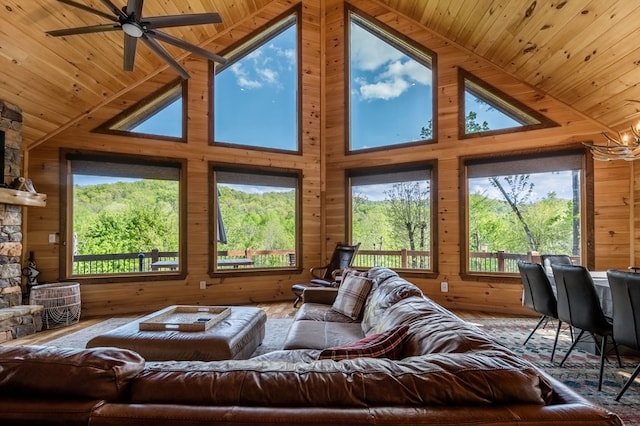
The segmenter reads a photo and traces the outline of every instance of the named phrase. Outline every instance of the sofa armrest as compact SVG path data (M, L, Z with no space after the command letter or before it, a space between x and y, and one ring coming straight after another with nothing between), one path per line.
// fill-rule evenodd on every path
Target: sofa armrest
M303 303L316 303L328 305L332 305L334 302L338 292L338 288L330 287L309 287L304 290L302 295Z

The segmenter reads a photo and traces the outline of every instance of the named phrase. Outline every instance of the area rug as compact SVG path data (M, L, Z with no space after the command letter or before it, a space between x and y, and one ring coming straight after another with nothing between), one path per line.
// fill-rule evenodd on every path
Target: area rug
M636 380L621 398L620 402L616 402L615 398L640 361L640 359L632 356L622 356L623 368L619 368L613 353L609 358L610 362L605 363L602 388L602 392L597 390L599 374L599 356L577 347L572 352L562 368L559 364L571 345L571 337L568 328L564 328L560 336L553 363L550 358L557 323L550 323L544 328L540 329L532 336L527 345L523 346L525 339L535 326L537 319L527 319L509 318L507 319L486 319L469 321L485 331L502 344L562 382L590 401L618 414L627 425L640 426L640 380Z

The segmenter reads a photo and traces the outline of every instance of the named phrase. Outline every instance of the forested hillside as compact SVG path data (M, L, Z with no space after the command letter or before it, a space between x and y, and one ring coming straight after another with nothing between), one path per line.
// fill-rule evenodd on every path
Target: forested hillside
M74 254L102 254L146 252L156 248L162 251L177 251L179 238L178 225L179 202L178 197L178 182L141 180L133 182L119 182L87 186L75 186L74 191L74 225L75 243Z
M156 248L162 251L178 251L178 225L179 207L177 182L147 180L75 187L74 224L76 254L102 254L146 252ZM294 195L293 191L250 193L220 185L220 200L221 214L227 236L227 243L218 243L218 250L293 250L295 246L295 234ZM510 253L526 253L532 249L522 226L506 201L488 198L481 194L472 194L470 203L469 250L474 251L504 251ZM539 252L572 253L573 202L558 198L551 192L545 198L519 206L523 219L527 224ZM372 201L362 197L354 197L353 242L360 242L365 250L397 250L410 248L406 223L399 223L393 213L392 200ZM429 250L430 235L426 235L425 247L416 246L415 250ZM208 225L202 229L191 232L209 232Z
M178 227L179 207L177 182L145 180L125 182L74 187L74 212L75 254L102 254L146 252L156 249L160 251L178 251L179 239ZM220 186L221 214L227 236L227 244L219 243L219 250L244 250L248 248L259 250L293 249L295 228L294 197L293 192L278 192L248 193ZM200 232L209 233L207 224Z

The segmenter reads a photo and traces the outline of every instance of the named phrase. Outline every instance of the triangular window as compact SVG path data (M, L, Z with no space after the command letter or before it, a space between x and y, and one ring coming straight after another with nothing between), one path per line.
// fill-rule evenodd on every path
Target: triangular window
M299 49L298 12L278 21L225 54L227 61L224 65L215 65L212 90L213 108L213 143L218 144L240 145L272 150L299 151L299 134L298 130L299 114Z
M373 24L373 18L367 19L352 11L349 14L348 37L349 41L348 76L349 123L350 127L348 150L352 152L366 150L381 149L413 143L423 143L434 139L435 98L433 90L435 55L390 28L378 23Z
M186 86L182 80L178 80L164 87L126 110L117 116L100 126L96 131L101 132L147 137L159 137L165 139L171 139L186 140L184 121L185 111Z
M460 120L459 129L461 138L467 137L484 136L492 134L536 129L557 126L557 124L527 106L494 88L465 71L460 70L460 86L464 89L460 94L461 115L465 120Z

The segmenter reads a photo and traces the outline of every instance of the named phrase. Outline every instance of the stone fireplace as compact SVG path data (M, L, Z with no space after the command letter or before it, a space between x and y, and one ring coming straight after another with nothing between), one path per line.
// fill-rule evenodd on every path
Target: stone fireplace
M23 202L19 191L8 189L3 185L0 189L0 343L30 334L42 329L42 306L30 305L23 305L22 266L23 268L22 223L23 206L31 204ZM21 168L22 112L19 107L0 100L0 154L3 154L4 166L3 180L0 184L10 184L15 178L20 176Z

